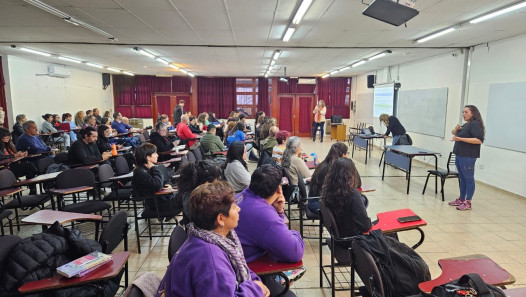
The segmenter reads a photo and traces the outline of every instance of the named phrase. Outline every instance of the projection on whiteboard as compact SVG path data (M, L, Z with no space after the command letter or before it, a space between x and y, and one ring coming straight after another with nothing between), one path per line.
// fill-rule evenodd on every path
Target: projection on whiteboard
M374 106L373 117L379 117L383 112L389 115L393 115L394 95L394 84L385 84L387 85L374 86Z

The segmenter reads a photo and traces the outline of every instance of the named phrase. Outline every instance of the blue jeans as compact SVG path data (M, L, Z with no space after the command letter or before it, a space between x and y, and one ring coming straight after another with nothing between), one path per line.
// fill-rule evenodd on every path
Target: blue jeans
M475 189L475 182L474 175L475 163L477 158L456 156L455 164L457 168L459 174L460 194L460 200L471 200L473 196Z
M323 141L324 131L325 122L316 123L318 122L313 122L313 141L315 141L316 135L319 126L320 130L320 140Z
M396 145L401 135L397 135L395 136L393 135L392 145Z

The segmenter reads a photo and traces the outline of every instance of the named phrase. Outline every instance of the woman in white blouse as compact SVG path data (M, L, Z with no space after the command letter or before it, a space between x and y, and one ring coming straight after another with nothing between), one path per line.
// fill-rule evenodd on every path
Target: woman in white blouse
M313 127L313 141L315 141L318 128L319 126L320 130L320 141L323 142L324 131L325 121L326 108L325 104L323 100L319 100L318 104L313 111L314 116Z
M247 156L245 145L242 141L234 141L230 146L227 153L227 159L224 166L224 175L227 181L232 185L235 192L238 193L244 190L250 183L251 178L251 174L248 172L247 165L245 161Z

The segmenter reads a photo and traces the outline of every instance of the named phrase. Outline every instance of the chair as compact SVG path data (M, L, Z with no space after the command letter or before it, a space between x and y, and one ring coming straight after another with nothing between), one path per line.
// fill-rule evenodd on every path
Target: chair
M170 238L168 250L168 260L170 261L187 239L187 235L185 230L180 226L176 226L171 235Z
M459 178L459 174L455 171L450 169L450 166L453 167L455 166L455 154L452 152L450 152L447 163L447 167L446 170L441 169L433 170L428 170L428 174L426 180L423 190L422 194L425 194L425 192L430 175L434 175L440 177L441 183L441 189L442 201L444 201L444 188L445 180L449 178ZM435 193L437 193L437 189L435 189Z
M148 130L144 130L143 133L144 138L146 142L150 142L150 132Z
M355 271L361 279L369 293L370 296L384 297L385 296L384 288L380 272L371 254L362 248L358 241L354 240L349 249L349 254L351 262L351 297L355 297Z
M193 153L197 161L202 161L203 159L203 155L201 153L201 149L199 148L189 151Z
M2 198L2 202L7 210L14 209L15 213L15 217L17 226L17 230L20 230L20 222L19 218L18 209L24 210L36 208L43 209L45 203L51 200L51 195L47 194L31 195L22 196L22 188L17 188L13 186L17 181L15 176L9 169L5 169L0 171L0 189L6 189L1 192L0 195ZM12 196L12 200L6 203L5 200L5 196ZM52 208L54 209L54 203L55 202L51 201Z
M335 297L335 291L346 290L348 288L341 287L336 289L335 278L336 268L346 267L350 266L350 261L347 250L340 245L350 245L354 237L340 238L336 222L332 213L323 200L320 200L320 215L319 238L319 255L320 263L319 267L320 271L320 287L323 287L323 276L325 278L331 287L331 296ZM330 237L326 242L330 250L330 265L323 265L322 244L323 226L328 230ZM330 280L325 269L330 267ZM338 283L348 283L346 280L342 281L338 281ZM335 263L335 258L338 262L338 264Z
M115 176L113 169L109 164L104 164L98 167L98 187L100 192L104 188L111 187L111 193L103 198L104 201L112 201L112 206L114 214L116 210L115 201L117 201L118 206L120 201L129 201L131 194L131 186L121 185L117 182L113 182L109 179Z
M45 157L38 160L36 166L37 164L37 169L39 174L45 174L47 169L50 165L55 163L55 160L49 157Z
M112 253L115 248L123 241L124 243L124 251L128 251L128 235L129 225L127 222L127 214L123 211L119 211L110 219L104 227L99 238L99 242L102 247L102 252L108 254ZM128 263L126 263L125 268L125 287L129 286L128 285Z
M10 232L11 235L13 235L12 219L10 217L12 214L13 213L9 210L5 210L5 207L3 203L1 201L0 204L0 219L1 235L3 236L5 235L4 228L4 219L7 219L8 221Z
M187 156L189 162L195 162L197 159L193 152L194 151L188 151Z
M116 175L121 175L126 174L130 172L130 168L126 160L123 156L117 156L115 159L115 163Z
M56 154L54 160L55 158L55 163L62 164L64 164L68 162L68 153L66 152L63 152Z

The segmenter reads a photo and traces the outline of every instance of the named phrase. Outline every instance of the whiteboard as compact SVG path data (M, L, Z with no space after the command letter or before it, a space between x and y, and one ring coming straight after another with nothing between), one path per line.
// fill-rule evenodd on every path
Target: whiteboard
M523 119L526 112L526 82L516 82L514 83L506 83L490 84L489 89L487 118L484 124L486 129L485 140L485 145L497 147L522 152L526 152L526 130L522 126Z
M400 90L397 107L397 117L408 132L412 132L440 137L445 137L445 129L447 109L448 88L435 88L431 89L405 90Z

